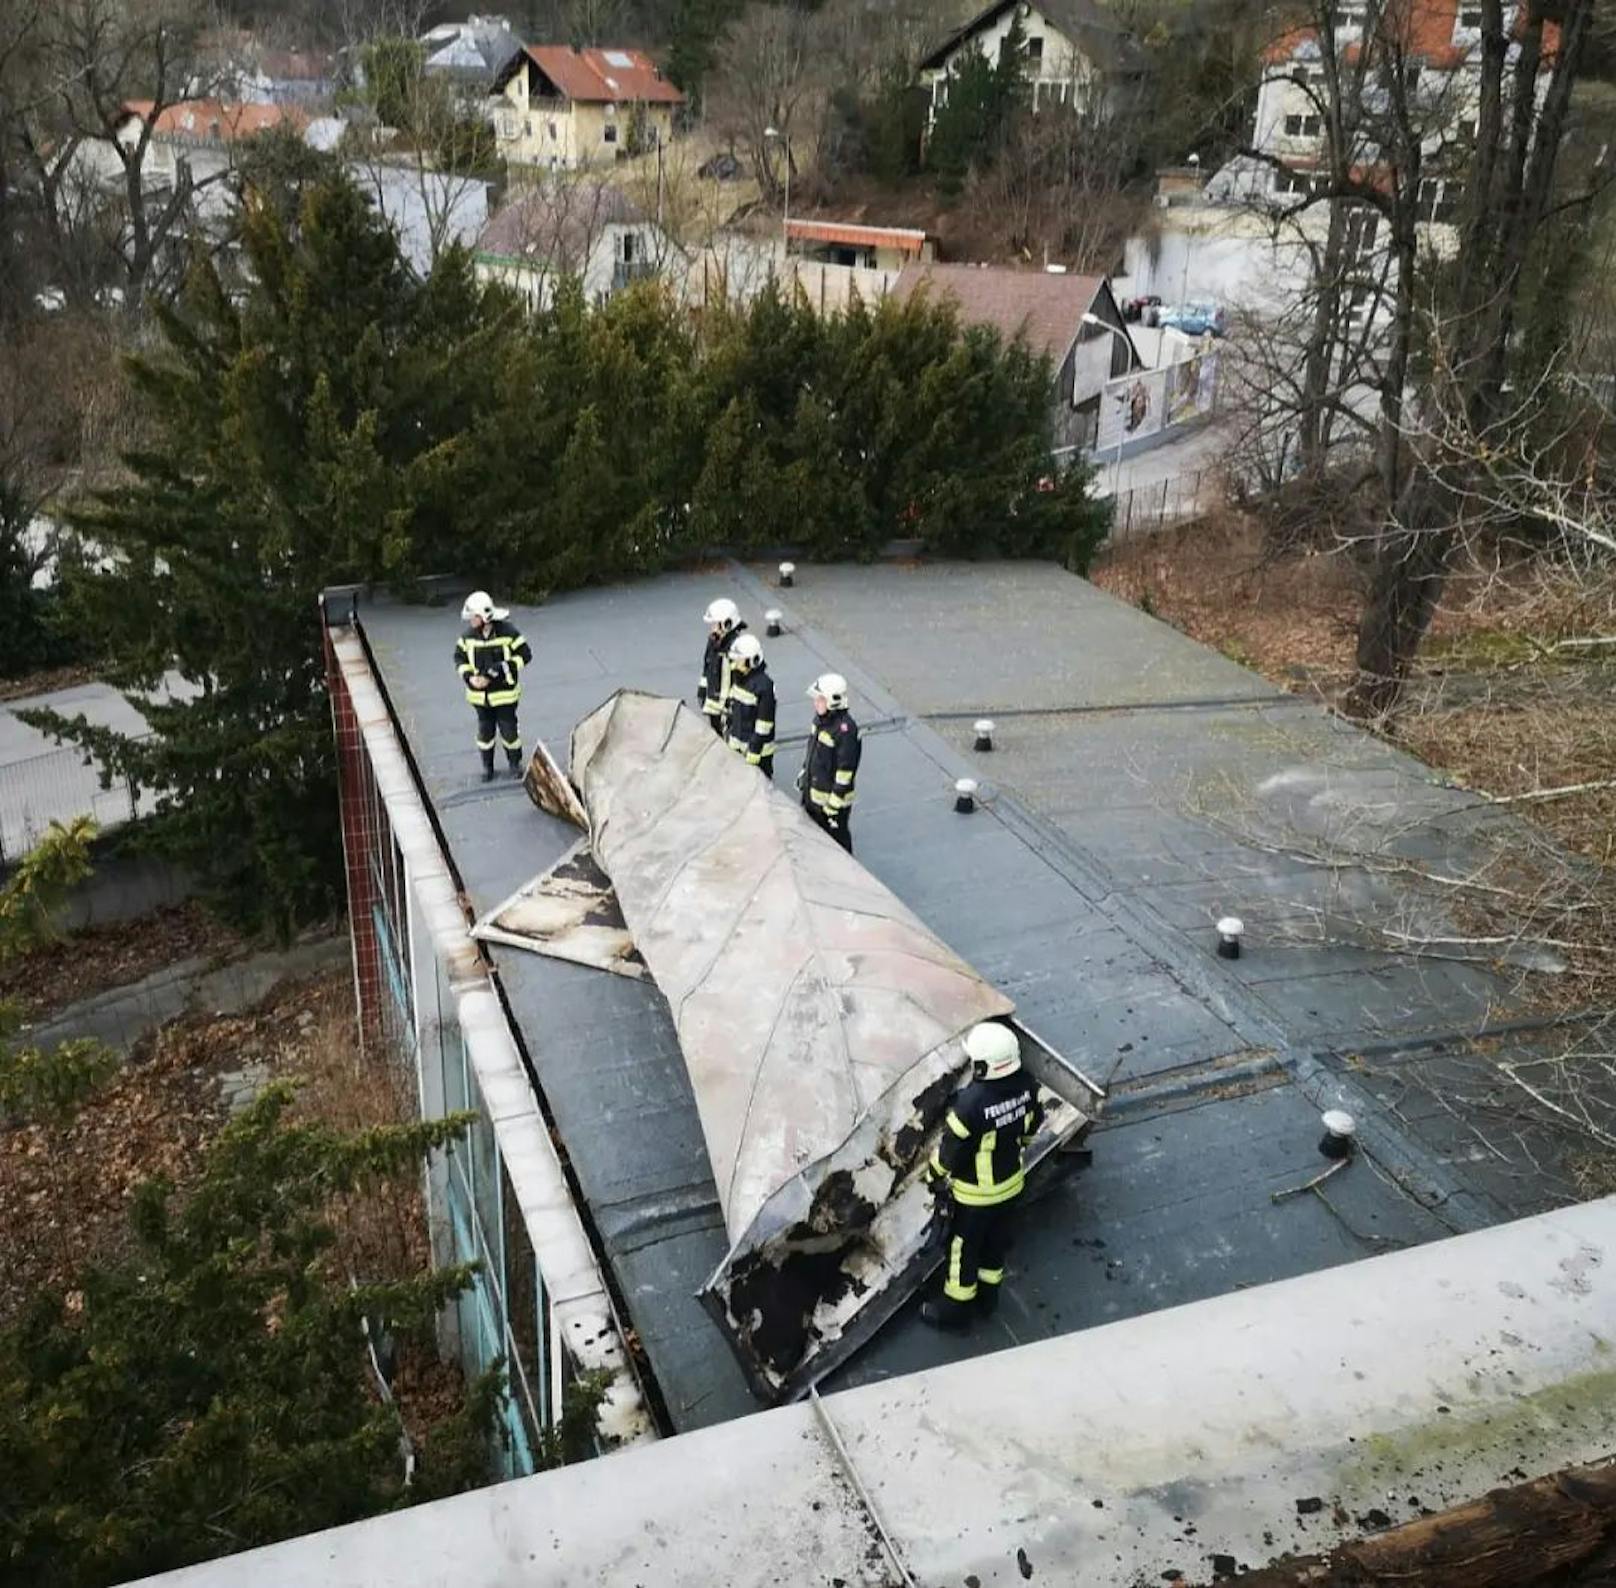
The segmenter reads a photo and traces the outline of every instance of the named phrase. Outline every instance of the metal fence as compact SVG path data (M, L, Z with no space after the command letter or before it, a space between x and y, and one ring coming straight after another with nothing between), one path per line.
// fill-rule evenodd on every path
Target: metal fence
M155 806L155 798L147 791L138 797L128 780L116 777L104 786L103 772L81 749L61 747L21 760L0 764L0 865L17 861L37 846L52 821L69 822L80 816L91 816L103 831L148 814Z
M1209 468L1168 478L1123 491L1115 497L1115 514L1110 539L1114 543L1154 531L1211 510L1223 503L1219 471Z

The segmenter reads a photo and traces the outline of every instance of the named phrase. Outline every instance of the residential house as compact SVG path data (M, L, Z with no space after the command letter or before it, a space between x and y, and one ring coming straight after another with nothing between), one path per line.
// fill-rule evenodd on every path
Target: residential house
M141 172L148 193L171 191L179 185L181 165L187 168L194 216L200 224L218 230L233 213L237 200L233 173L245 141L278 129L292 130L313 148L332 150L339 145L344 124L332 117L315 117L301 105L192 99L156 110L153 101L127 101L116 129L116 139L126 150L137 144L143 123L153 128ZM347 163L359 188L395 230L404 259L420 274L428 274L437 256L452 242L469 243L482 231L489 213L486 182L429 169L410 159L376 159ZM124 180L124 163L108 140L87 140L74 155L82 179L116 192Z
M901 302L919 293L955 301L962 324L989 326L1007 340L1020 336L1034 352L1047 355L1056 373L1051 396L1055 447L1091 447L1099 430L1101 397L1107 382L1140 366L1141 362L1106 277L1055 272L921 261L904 267L893 292ZM1094 315L1102 324L1085 323L1087 315Z
M311 122L310 114L300 107L264 102L199 99L169 104L159 111L152 100L125 101L114 129L115 142L126 151L136 148L144 127L150 126L150 137L141 171L147 190L172 189L178 184L181 164L188 168L189 179L198 198L223 185L220 179L234 166L238 144L275 128L289 127L302 134ZM124 160L110 139L91 139L78 146L72 161L79 179L94 185L120 184L124 179Z
M996 63L1013 27L1019 23L1024 39L1025 72L1032 110L1064 104L1087 114L1109 113L1133 101L1145 76L1145 58L1133 39L1106 8L1090 0L995 0L958 28L920 62L920 79L931 95L927 129L948 97L950 82L966 58L977 51Z
M474 268L479 280L502 283L518 291L535 309L548 306L563 278L578 277L589 300L600 302L636 280L659 273L678 254L666 236L620 189L606 182L553 177L519 191L485 226L474 248Z
M496 73L490 110L500 155L511 163L549 170L568 169L605 162L671 140L674 114L685 98L648 56L637 50L538 45L516 51Z
M1463 179L1455 168L1477 137L1481 71L1481 7L1472 0L1411 0L1397 9L1374 7L1380 34L1390 30L1411 105L1425 127L1429 174L1420 181L1421 216L1426 225L1444 228L1455 219ZM1294 27L1279 35L1265 50L1253 130L1253 147L1259 156L1285 162L1283 170L1265 162L1254 172L1256 188L1282 203L1306 194L1315 178L1308 173L1325 159L1325 47L1315 27ZM1332 17L1338 57L1347 68L1357 65L1369 12L1368 0L1338 0ZM1545 87L1559 32L1548 25L1539 92ZM1505 81L1511 81L1518 47L1511 43ZM1451 246L1453 240L1439 235L1430 238L1436 247ZM1375 151L1366 148L1360 158L1372 163ZM1365 92L1372 95L1380 90L1370 81Z
M867 303L883 298L894 287L905 263L930 261L935 255L934 241L924 230L870 225L841 219L790 217L783 226L784 265L781 278L793 284L821 314L845 310L855 295Z
M507 17L475 14L462 23L445 23L428 31L419 41L426 52L422 67L424 75L447 82L464 103L480 107L491 91L497 72L522 46Z

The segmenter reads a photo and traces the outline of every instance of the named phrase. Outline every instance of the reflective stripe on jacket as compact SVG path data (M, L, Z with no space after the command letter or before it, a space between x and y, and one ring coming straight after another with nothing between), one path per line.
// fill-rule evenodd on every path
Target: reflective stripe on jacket
M531 648L515 625L504 619L498 619L478 633L468 628L457 640L455 650L456 668L466 687L466 698L472 705L493 707L516 704L521 697L521 671L532 659ZM479 690L472 687L470 679L479 673L489 680L488 688Z
M808 802L829 813L835 813L851 806L854 801L856 776L861 756L861 741L858 726L847 710L841 709L815 718L810 730L804 765L803 792Z
M931 1163L932 1175L946 1179L955 1201L968 1206L992 1206L1018 1196L1024 1185L1024 1152L1043 1118L1035 1084L1021 1071L996 1080L974 1080L961 1090L945 1116L942 1133Z
M730 683L727 740L729 746L755 766L771 760L774 754L776 698L774 685L765 668L759 666L745 674L735 673Z
M731 682L728 651L735 638L747 629L745 622L741 621L726 634L715 636L709 632L704 652L702 675L698 687L698 701L704 714L710 717L721 717L727 708L727 697Z

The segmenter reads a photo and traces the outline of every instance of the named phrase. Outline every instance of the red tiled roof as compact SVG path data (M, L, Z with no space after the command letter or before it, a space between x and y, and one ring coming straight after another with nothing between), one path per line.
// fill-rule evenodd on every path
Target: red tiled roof
M230 141L250 137L278 126L287 125L301 130L311 120L307 111L294 106L198 100L173 103L157 113L153 129L154 136L184 137ZM124 112L151 123L155 104L153 100L131 100L124 103Z
M1382 36L1401 37L1409 54L1436 70L1453 70L1480 58L1479 45L1454 43L1454 29L1463 0L1392 0L1379 15ZM1301 45L1318 40L1318 30L1310 26L1296 26L1278 35L1263 51L1264 64L1279 65L1292 58ZM1559 52L1560 26L1552 21L1544 23L1542 46L1543 65L1546 70ZM1515 14L1515 32L1519 36L1525 27L1525 8L1518 7ZM1349 63L1357 62L1360 46L1353 42L1342 53Z
M910 262L903 267L893 293L900 302L919 292L927 292L936 300L953 297L963 323L992 326L1008 341L1020 333L1035 353L1048 353L1058 366L1082 330L1082 318L1105 288L1105 277L971 265Z
M684 94L666 78L644 52L628 49L577 49L566 46L540 45L526 47L525 53L568 99L585 103L646 102L675 104L683 102Z
M786 225L787 236L794 238L859 247L896 249L909 254L919 254L927 238L924 230L865 225L860 223L793 218Z

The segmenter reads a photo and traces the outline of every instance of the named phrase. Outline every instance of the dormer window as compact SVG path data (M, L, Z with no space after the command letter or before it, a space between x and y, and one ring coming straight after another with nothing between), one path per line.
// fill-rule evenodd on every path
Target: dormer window
M1025 57L1031 61L1039 61L1043 60L1044 42L1043 36L1035 36L1027 38L1025 46Z

